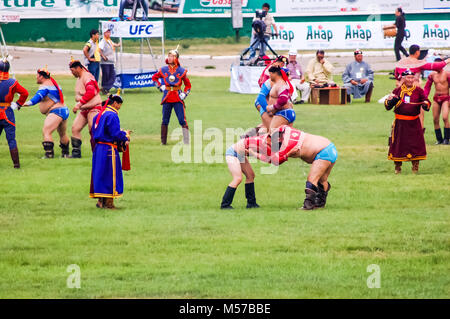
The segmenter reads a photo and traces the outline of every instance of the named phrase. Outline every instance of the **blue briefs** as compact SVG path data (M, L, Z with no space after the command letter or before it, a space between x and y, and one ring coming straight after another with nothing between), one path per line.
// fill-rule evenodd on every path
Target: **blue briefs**
M69 110L68 108L64 106L65 107L60 107L52 110L49 112L55 114L59 116L64 120L68 120L67 119L69 116Z
M233 146L231 146L227 149L226 154L226 156L232 156L238 158L241 163L244 163L245 161L245 156L239 154L234 150Z
M330 144L319 152L316 156L314 160L324 160L328 161L332 163L335 163L337 159L338 155L337 150L334 144L332 143L330 143Z
M275 113L275 115L281 116L286 119L289 123L293 123L294 122L296 118L296 114L294 110L292 109L283 109L285 110L281 110Z

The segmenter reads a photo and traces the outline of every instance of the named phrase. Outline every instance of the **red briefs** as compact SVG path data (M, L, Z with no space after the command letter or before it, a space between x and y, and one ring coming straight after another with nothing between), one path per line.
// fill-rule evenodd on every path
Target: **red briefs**
M443 102L448 101L450 102L450 97L449 95L439 94L435 94L433 98L433 102L434 101L440 105L438 106L442 106Z
M100 105L96 105L98 106L95 106L91 108L82 110L80 113L81 113L81 115L87 119L88 114L92 111L97 110L100 112L101 110L102 112L103 107Z

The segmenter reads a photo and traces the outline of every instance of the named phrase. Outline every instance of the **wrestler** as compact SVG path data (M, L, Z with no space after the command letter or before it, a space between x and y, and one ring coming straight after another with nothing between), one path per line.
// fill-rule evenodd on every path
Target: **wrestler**
M77 103L73 109L73 113L77 114L72 126L72 135L71 139L72 145L72 158L81 158L81 146L82 142L81 137L81 131L87 124L89 128L89 132L91 133L93 119L102 109L101 103L100 90L97 82L92 74L82 65L80 61L74 60L68 65L74 77L77 78L75 89L75 99ZM91 138L91 146L93 149L93 143ZM76 113L80 110L80 113Z
M240 183L242 179L242 172L246 177L246 195L248 203L255 198L254 193L254 173L246 157L247 154L255 157L265 162L274 164L278 166L287 161L288 157L299 158L312 165L307 178L305 191L306 195L302 209L307 210L325 207L328 193L331 188L328 178L337 159L337 151L335 146L327 139L323 137L306 133L286 125L282 125L270 137L268 134L246 138L231 146L227 151L226 155L228 166L233 178L226 191L222 200L221 209L233 208L231 206L236 188ZM247 183L251 185L247 194Z
M402 73L403 82L402 86L395 89L393 91L385 101L385 106L386 110L390 110L394 108L395 118L392 126L391 135L389 139L389 146L388 159L394 161L395 167L395 173L399 174L401 171L402 162L407 161L412 161L412 172L417 173L419 169L419 160L426 160L426 146L423 132L419 117L421 110L429 111L431 103L425 95L423 89L415 85L415 75L412 71L408 70Z
M43 128L43 142L42 142L45 153L44 158L54 158L54 144L52 134L56 129L60 137L60 146L62 153L62 157L69 158L69 139L66 134L67 122L69 115L69 109L64 104L64 98L61 88L57 83L50 75L50 74L46 67L43 69L39 69L37 72L36 81L40 86L36 94L28 101L23 106L31 106L40 103L40 112L46 116Z
M269 128L269 133L270 133L282 125L292 125L296 118L296 115L291 102L290 99L294 89L290 83L286 74L281 68L274 66L269 69L270 79L273 84L271 88L267 108L266 110L269 115L273 115Z
M0 60L0 136L4 129L14 167L15 168L20 168L19 152L17 146L16 136L15 135L16 129L14 111L20 108L26 100L28 96L28 91L20 85L18 81L9 77L10 63L6 59ZM20 98L15 102L13 101L15 94L19 94Z
M270 77L269 69L273 66L275 66L281 68L285 67L285 66L288 62L288 58L284 56L278 56L275 60L266 67L262 73L258 81L258 85L261 87Z
M450 98L449 93L450 73L442 69L441 70L432 72L428 77L424 90L424 95L428 98L431 88L432 84L435 83L435 94L433 98L433 102L432 106L434 127L435 131L436 139L437 140L436 144L443 144L448 145L450 137L450 124L448 119L449 111ZM444 124L444 138L442 138L442 133L440 127L440 116L441 112ZM443 60L439 58L434 61L439 62Z
M421 72L427 70L438 71L444 68L448 64L450 63L450 57L444 61L427 63L427 61L423 60L419 60L420 54L420 46L415 44L410 46L409 51L410 55L398 61L395 67L396 86L399 87L403 84L403 79L402 75L405 71L409 70L415 74L414 79L414 85L421 88ZM422 109L419 116L421 124L423 128L423 132L425 132L424 123L424 112Z

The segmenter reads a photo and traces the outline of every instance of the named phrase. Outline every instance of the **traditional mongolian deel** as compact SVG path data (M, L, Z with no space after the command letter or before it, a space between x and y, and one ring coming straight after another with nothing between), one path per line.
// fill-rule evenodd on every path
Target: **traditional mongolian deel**
M395 118L392 126L392 130L389 142L389 148L388 159L396 162L422 160L426 160L426 148L423 130L419 117L420 112L422 105L428 111L431 104L420 87L413 86L409 88L404 85L395 89L392 93L399 98L392 101L385 100L385 106L387 110L394 108Z
M95 143L95 147L93 152L92 167L92 179L90 197L95 198L99 197L108 198L116 198L122 196L123 190L123 182L122 169L119 155L118 146L129 140L126 132L120 129L120 121L118 116L118 112L114 107L107 105L102 112L94 117L94 124L92 128L92 133Z

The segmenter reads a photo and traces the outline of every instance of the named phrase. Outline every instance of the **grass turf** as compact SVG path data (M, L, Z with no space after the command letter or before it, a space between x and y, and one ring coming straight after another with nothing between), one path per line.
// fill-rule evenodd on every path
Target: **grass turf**
M22 168L13 170L4 134L0 139L0 166L2 170L0 213L0 298L109 298L116 297L168 298L448 298L450 294L449 268L450 246L449 228L450 146L434 146L431 114L426 114L428 160L421 162L420 174L413 175L407 162L400 176L393 175L394 164L387 160L387 139L394 114L375 102L366 105L360 100L346 106L296 105L297 119L294 127L328 137L337 147L340 156L329 179L332 185L326 209L309 212L300 211L308 165L293 159L282 165L276 175L261 175L260 170L265 164L255 164L257 201L262 208L246 211L243 185L236 192L233 211L220 211L218 207L230 176L224 163L173 163L171 157L172 140L166 148L159 143L161 114L160 95L155 88L125 92L125 103L120 113L122 127L133 130L131 149L132 170L124 173L125 187L124 197L116 201L117 212L95 209L95 201L88 198L90 174L90 152L87 131L83 138L83 158L79 160L64 159L42 160L41 129L44 118L35 107L16 111L17 136ZM259 117L253 106L254 96L228 93L228 78L194 78L192 92L187 101L187 118L193 132L193 121L201 119L203 128L251 127L258 123ZM75 263L81 268L81 289L70 289L66 287L67 267ZM381 270L381 289L369 289L366 283L369 264L378 264ZM386 76L377 76L373 101L377 100L393 88L394 82ZM73 106L74 78L58 77L69 106ZM21 76L18 80L34 94L37 87L32 76ZM179 127L174 113L169 131ZM56 154L60 152L55 141Z

